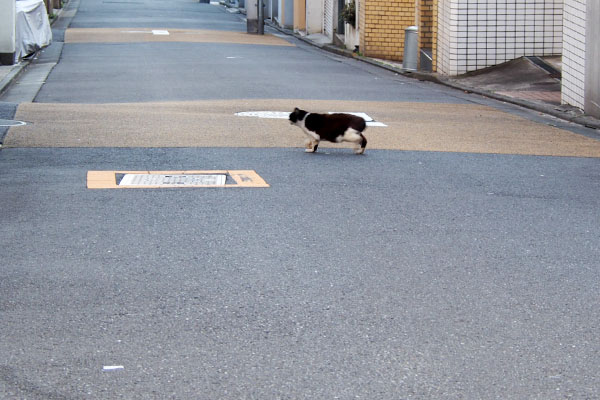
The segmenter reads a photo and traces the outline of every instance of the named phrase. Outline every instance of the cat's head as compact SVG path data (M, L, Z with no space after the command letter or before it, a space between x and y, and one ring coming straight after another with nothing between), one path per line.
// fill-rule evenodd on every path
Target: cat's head
M291 124L296 124L304 119L308 112L300 109L296 107L293 112L289 114L289 120Z

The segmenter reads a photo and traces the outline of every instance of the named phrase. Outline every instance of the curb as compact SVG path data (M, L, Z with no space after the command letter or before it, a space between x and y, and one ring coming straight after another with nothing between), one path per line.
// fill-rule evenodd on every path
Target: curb
M526 100L511 97L484 90L463 85L457 83L440 80L440 83L447 86L467 92L470 92L505 102L521 106L571 122L590 128L600 130L600 120L590 116L585 115L580 112L575 111L577 108L561 110L561 106L531 102Z
M356 59L404 76L422 81L427 81L439 84L466 92L476 94L504 102L513 104L549 115L590 128L600 130L600 120L593 117L582 114L574 109L570 110L562 110L560 106L542 104L498 94L493 92L452 82L449 78L442 77L436 73L432 73L419 71L409 71L379 62L371 58L358 55L349 50L340 48L330 44L322 44L316 43L288 29L282 28L269 21L265 23L275 29L283 33L294 37L304 42L329 52L343 56Z
M29 60L22 61L9 72L0 82L0 95L4 94L17 79L24 71L30 63L32 59L27 59Z

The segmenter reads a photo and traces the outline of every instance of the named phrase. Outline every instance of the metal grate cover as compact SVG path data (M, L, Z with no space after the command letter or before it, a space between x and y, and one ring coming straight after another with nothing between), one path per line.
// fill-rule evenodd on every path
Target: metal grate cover
M253 170L208 170L150 171L119 171L109 170L107 171L87 171L87 189L129 189L140 188L144 189L179 188L244 188L267 188L271 186Z
M123 179L119 182L119 186L184 186L188 185L193 186L224 186L226 181L226 175L221 174L209 175L179 174L167 175L169 174L130 174L132 173L124 175Z

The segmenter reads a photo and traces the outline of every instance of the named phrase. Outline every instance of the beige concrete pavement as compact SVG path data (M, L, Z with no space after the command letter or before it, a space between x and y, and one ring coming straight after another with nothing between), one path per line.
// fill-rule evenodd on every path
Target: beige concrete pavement
M278 99L256 100L233 100L154 103L92 104L22 103L18 108L15 119L27 122L27 126L11 127L4 140L4 147L295 147L302 148L305 137L301 130L282 119L266 119L236 116L235 112L252 111L290 111L296 106L315 112L339 111L366 113L388 127L369 127L365 133L369 143L367 149L378 149L561 156L600 157L600 141L547 125L538 123L482 105L414 103L402 102L325 101ZM338 147L341 145L324 143L322 147Z
M228 43L262 45L287 46L295 46L283 38L268 34L262 35L250 35L244 32L208 30L176 29L158 28L70 28L65 31L65 43L123 43L146 42L185 42L208 43Z

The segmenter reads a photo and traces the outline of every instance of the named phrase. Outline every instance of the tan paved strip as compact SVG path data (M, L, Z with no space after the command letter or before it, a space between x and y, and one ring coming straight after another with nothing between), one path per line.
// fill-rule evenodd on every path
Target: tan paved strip
M175 42L228 43L281 46L294 46L294 45L279 37L267 34L263 35L253 35L241 32L210 30L168 29L140 28L72 28L65 31L65 43L117 43L140 42ZM169 31L169 35L159 34L153 34L153 31L162 31Z
M234 116L237 111L291 111L295 106L318 112L336 111L365 112L378 121L385 123L388 127L370 127L365 131L368 142L367 149L380 149L563 156L600 157L600 141L550 126L533 122L486 106L463 104L448 104L381 102L316 101L275 99L271 100L236 100L123 104L62 104L24 103L19 105L15 119L28 122L27 126L10 127L3 144L7 147L295 147L302 148L305 137L301 130L282 119L267 119ZM321 147L339 147L340 145L323 143Z

